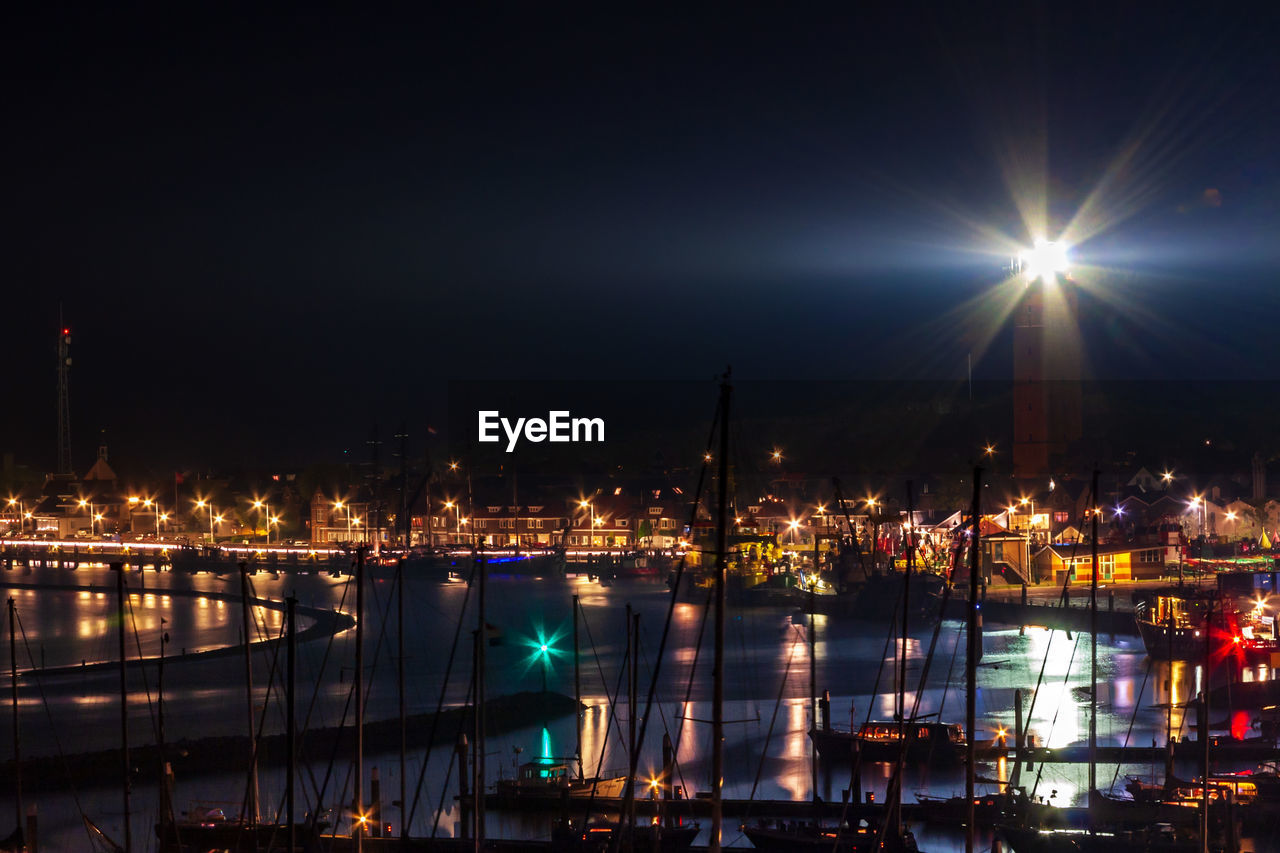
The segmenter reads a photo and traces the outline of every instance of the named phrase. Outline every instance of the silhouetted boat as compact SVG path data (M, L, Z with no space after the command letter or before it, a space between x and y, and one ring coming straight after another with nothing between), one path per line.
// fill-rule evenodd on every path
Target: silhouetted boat
M1039 829L1006 825L996 826L997 835L1016 853L1192 853L1201 849L1198 833L1181 829L1166 823L1161 823L1135 830L1094 832L1074 829Z
M570 797L622 798L626 783L626 775L580 779L574 778L568 764L547 759L528 762L520 765L516 779L497 780L495 789L498 796L508 798L559 798L566 795Z
M809 735L820 756L826 761L851 760L860 753L862 761L894 763L901 758L906 764L942 766L957 764L962 760L966 746L964 731L961 724L917 721L900 724L896 721L872 721L864 723L856 733L827 728L810 729Z
M808 822L782 821L775 822L760 821L756 826L742 826L742 831L756 849L770 851L831 851L835 853L870 853L874 851L900 851L912 853L918 849L913 834L906 829L900 839L885 838L882 846L879 829L865 824L855 827L828 827Z
M1202 660L1207 652L1203 632L1209 624L1207 614L1212 610L1215 616L1211 628L1214 651L1234 655L1248 661L1270 662L1272 654L1280 651L1275 628L1275 617L1268 611L1265 594L1270 584L1258 591L1250 584L1256 579L1272 579L1272 573L1235 573L1218 577L1213 588L1175 587L1133 593L1135 620L1148 655L1157 660Z
M615 849L615 838L623 827L617 822L601 820L593 820L583 825L568 821L557 824L552 831L552 846L558 850L579 851ZM682 826L666 826L658 824L634 827L627 838L633 850L679 851L689 849L700 831L700 826L695 823Z

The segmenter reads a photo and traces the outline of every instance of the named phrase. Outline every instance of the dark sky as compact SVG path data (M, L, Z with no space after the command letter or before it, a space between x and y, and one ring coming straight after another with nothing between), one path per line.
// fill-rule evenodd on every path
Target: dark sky
M1121 4L955 4L750 10L736 6L628 14L607 3L588 10L552 4L421 4L417 14L281 12L221 4L135 11L32 4L5 19L5 365L7 407L0 447L38 469L54 463L54 345L59 303L75 335L72 401L78 468L104 428L114 450L164 465L333 457L362 442L372 422L429 421L448 380L708 378L730 361L743 378L960 377L975 345L979 373L1004 375L1008 335L976 345L982 311L957 311L1000 281L1008 245L1035 237L1019 214L1018 194L1046 199L1054 231L1088 206L1101 224L1073 257L1092 266L1105 299L1082 298L1081 329L1100 377L1277 377L1270 332L1280 316L1275 271L1280 248L1277 18Z

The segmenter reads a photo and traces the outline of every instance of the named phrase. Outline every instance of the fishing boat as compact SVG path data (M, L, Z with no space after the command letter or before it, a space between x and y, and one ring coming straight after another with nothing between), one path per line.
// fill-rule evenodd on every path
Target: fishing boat
M872 721L862 724L857 732L842 731L826 727L812 728L808 734L823 760L852 760L854 756L860 754L863 761L878 762L897 762L900 754L906 763L913 765L947 766L960 763L965 753L966 741L963 725L915 719L900 723L896 721Z
M470 550L416 547L405 552L402 556L405 571L409 577L424 578L444 583L465 577L469 574L474 563L474 556Z
M589 851L618 849L615 845L615 837L619 835L621 826L618 822L594 819L583 825L570 820L559 823L553 828L552 843L556 850ZM634 826L631 833L624 833L624 837L635 850L679 851L689 849L701 829L697 823L675 826L654 823L647 826Z
M1214 633L1218 650L1232 653L1248 662L1270 662L1272 653L1280 652L1280 641L1277 637L1275 619L1270 611L1267 595L1274 573L1234 573L1219 576L1213 588L1175 587L1134 593L1133 599L1136 623L1148 655L1157 660L1199 660L1204 658L1206 646L1203 634L1210 609L1215 613ZM1265 585L1254 587L1257 581L1265 581Z
M180 818L157 825L157 836L160 841L160 848L171 853L193 853L210 850L253 851L287 850L291 827L282 823L256 822L228 814L221 806L195 806ZM320 821L314 825L307 823L294 824L293 830L295 839L309 839L315 843L328 827L328 822Z
M1185 853L1192 853L1201 849L1198 833L1166 823L1159 823L1150 826L1132 830L1092 832L1084 829L1042 829L1005 825L996 826L997 835L1016 853Z
M553 548L540 551L503 550L486 552L485 560L490 578L509 576L549 578L564 578L566 571L566 558L563 548Z
M1005 790L983 794L975 797L974 810L978 824L985 826L990 826L1002 821L1020 823L1026 820L1030 804L1023 788L1005 785ZM964 796L938 797L916 792L916 802L924 807L925 821L932 824L963 825L968 817L968 801ZM981 780L991 782L995 780Z
M667 576L673 567L673 560L669 555L653 550L647 551L633 551L615 555L607 554L590 554L584 562L575 563L574 569L580 573L585 572L591 579L598 579L605 582L620 579L635 579L658 580Z
M896 612L901 612L905 573L897 571L873 572L864 580L850 585L847 591L839 595L821 599L819 603L822 611L834 616L860 621L883 622ZM909 611L906 615L913 624L933 624L940 618L946 579L936 573L918 570L912 572L909 579Z
M756 825L743 826L742 831L756 849L770 851L824 850L839 853L867 853L892 850L912 853L918 849L912 832L908 829L904 830L901 838L895 841L887 837L882 843L880 829L863 822L856 826L829 827L809 822L760 820Z
M618 798L623 796L627 778L623 775L579 779L573 774L568 763L557 761L553 759L541 759L524 763L519 766L516 778L496 781L496 792L500 798L520 799L573 797Z

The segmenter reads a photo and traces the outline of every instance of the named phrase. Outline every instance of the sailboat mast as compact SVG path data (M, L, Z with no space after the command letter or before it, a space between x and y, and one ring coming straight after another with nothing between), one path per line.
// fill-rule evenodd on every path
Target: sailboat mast
M1175 687L1173 677L1173 639L1174 635L1173 610L1170 602L1166 601L1166 634L1168 638L1168 682L1169 690L1166 717L1166 776L1173 776L1173 745L1171 741L1172 733L1172 723Z
M285 818L287 823L289 850L297 850L295 812L295 783L297 768L296 745L296 718L295 703L296 681L296 596L292 594L286 599L288 625L286 711L287 762L288 772L286 783L286 807Z
M352 837L354 851L361 853L364 834L363 771L363 734L364 712L363 677L364 579L366 546L361 546L357 551L356 578L356 603L354 695L355 757Z
M899 709L900 719L905 718L905 691L907 676L907 657L909 630L910 596L910 584L913 565L911 547L907 543L908 555L907 563L904 572L903 605L901 640L900 671L897 700ZM908 480L906 488L908 523L908 536L910 529L911 519L914 515L912 482Z
M812 726L815 732L819 729L816 684L816 637L815 633L816 589L816 580L818 568L818 550L815 538L815 581L810 585L809 600L809 628L808 632L809 646L809 680L810 706ZM816 803L819 799L818 786L818 755L815 740L810 738L811 800Z
M640 612L630 611L631 630L629 678L629 736L630 740L629 761L631 767L639 766L637 752L640 747L637 738L637 697L639 681L638 675L639 661L639 636ZM632 791L631 796L627 798L627 812L624 816L625 821L624 832L629 834L634 833L635 813L634 779L628 779L628 786Z
M379 449L381 445L378 426L375 422L373 427L372 438L370 442L372 471L372 489L373 507L371 515L373 522L373 537L372 552L375 557L380 555L380 545L382 534L381 502L382 498L381 481L379 459Z
M399 515L401 532L403 536L403 548L407 551L410 546L411 535L408 509L407 450L407 428L402 421L401 430L397 437L400 439L400 506Z
M720 853L723 818L722 786L723 772L723 741L724 649L727 554L727 528L729 437L728 431L731 395L731 387L728 382L729 374L727 370L721 386L719 476L716 559L714 627L712 767L711 794L711 834L709 845L710 853Z
M627 662L628 716L628 737L627 746L629 759L635 753L636 743L636 734L635 719L636 715L635 676L635 649L636 639L634 614L631 605L627 603L625 617L627 628L627 650L626 654Z
M126 671L126 638L124 562L113 562L109 567L117 573L117 606L118 640L120 666L119 675L121 706L122 784L123 795L124 853L132 853L131 814L131 789L128 726L128 699Z
M1204 726L1199 734L1201 739L1201 767L1202 799L1200 813L1200 823L1201 849L1202 853L1209 853L1209 799L1210 785L1209 774L1210 730L1211 724L1210 720L1211 644L1213 605L1212 601L1206 610L1204 631L1205 645L1204 668L1202 682L1202 697Z
M400 837L402 846L407 844L408 833L407 818L408 813L406 749L407 739L407 725L404 662L404 577L407 555L411 546L411 527L408 507L407 484L407 427L402 423L400 437L400 450L401 464L400 515L404 550L398 563L396 576L397 622L397 674L400 747L399 753L400 765Z
M1098 546L1098 491L1099 471L1095 469L1092 476L1091 495L1091 562L1090 611L1091 651L1091 666L1089 748L1089 798L1092 799L1097 788L1096 772L1097 768L1097 658L1098 616L1097 603L1098 577L1100 572Z
M407 771L406 761L407 729L406 695L405 691L404 642L405 625L404 618L404 591L406 558L402 555L397 570L397 673L400 750L400 838L403 846L407 846L408 832ZM406 517L405 537L406 549L408 548L409 534Z
M474 520L475 516L474 501L472 489L472 480L470 472L468 468L467 479L467 489L468 513L472 520L470 527L473 552L473 555L482 543L482 537L477 532L477 525Z
M435 543L434 536L433 511L433 503L431 483L434 475L431 467L429 445L424 454L424 463L425 467L424 482L425 506L425 543L428 549L434 549ZM467 511L470 515L470 506Z
M9 597L8 603L11 673L12 711L13 721L12 725L13 743L15 799L15 826L19 827L23 825L24 817L21 770L21 757L19 727L18 673L16 659L16 638L15 627L16 619L15 598Z
M905 694L907 675L907 655L909 639L910 586L914 560L914 551L910 537L914 534L911 527L914 516L913 482L908 480L906 488L907 523L904 540L907 550L907 560L904 572L901 663L897 695L899 709L898 726L900 753L904 755L908 736L908 722L906 713ZM902 837L902 767L900 762L894 769L894 774L891 781L893 798L889 804L892 816L891 828L895 845Z
M476 702L474 716L475 734L473 744L473 789L474 805L473 812L475 824L473 836L475 853L482 853L485 846L484 803L485 777L485 656L487 640L486 617L486 584L487 566L484 557L477 557L476 571L477 581L477 603L479 627L475 655L475 696Z
M579 627L579 594L573 594L573 638L574 660L575 712L575 754L577 758L579 781L582 781L584 775L582 753L582 714Z
M248 812L247 819L254 825L259 821L259 810L257 756L255 737L256 728L254 706L251 653L253 626L251 615L247 562L241 561L239 565L240 571L241 605L242 626L245 652L244 656L246 699L250 759L249 778L249 785L247 793Z
M978 579L980 564L980 509L982 468L974 467L974 488L971 509L972 530L970 543L969 590L967 605L966 694L966 757L965 780L967 818L965 848L966 853L974 853L976 846L975 771L976 701L976 668L978 660L978 626L979 622Z

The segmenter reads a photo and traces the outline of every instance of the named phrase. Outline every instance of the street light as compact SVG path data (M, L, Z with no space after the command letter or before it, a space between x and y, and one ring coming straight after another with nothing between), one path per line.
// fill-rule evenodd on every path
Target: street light
M78 499L78 506L82 509L88 507L91 521L91 536L96 535L94 524L96 517L95 508L93 502L85 499Z
M265 501L256 498L251 504L265 516L266 522L266 544L270 545L270 528L272 517L269 506Z
M873 567L875 564L875 555L878 544L878 539L879 517L873 512L878 505L878 502L876 498L870 496L865 499L868 510L868 522L872 525L870 551Z
M161 515L158 500L147 498L142 501L144 507L152 511L155 523L155 534L157 539L159 539L160 533L160 527Z
M133 515L139 505L142 505L145 509L151 510L154 502L151 498L142 498L138 496L130 496L127 500L130 510L130 530L133 531ZM156 535L158 539L158 519L156 525Z
M195 503L197 509L203 508L207 509L209 520L209 538L211 544L215 542L214 523L214 511L211 503L205 499L198 499ZM218 518L219 524L223 517L219 515Z
M586 518L588 530L586 546L591 547L593 544L593 512L590 500L586 499L579 499L579 508L586 510Z
M25 532L25 520L28 515L22 502L16 498L10 497L8 500L8 506L12 509L15 505L18 507L19 525L20 532Z
M455 541L460 540L460 527L461 523L460 518L460 510L456 502L448 500L443 503L443 507L446 509L452 509L455 513Z
M780 463L783 459L783 453L780 449L775 448L772 452L770 456L772 462L776 463Z
M1190 505L1194 510L1198 509L1201 523L1200 528L1201 537L1207 535L1207 501L1198 495L1192 498Z
M816 510L817 513L821 519L823 527L823 534L829 534L830 528L830 516L827 512L824 504L818 504Z
M352 527L350 509L349 503L338 500L333 503L334 509L341 510L346 509L347 531L347 541L350 542L352 533L351 528Z

